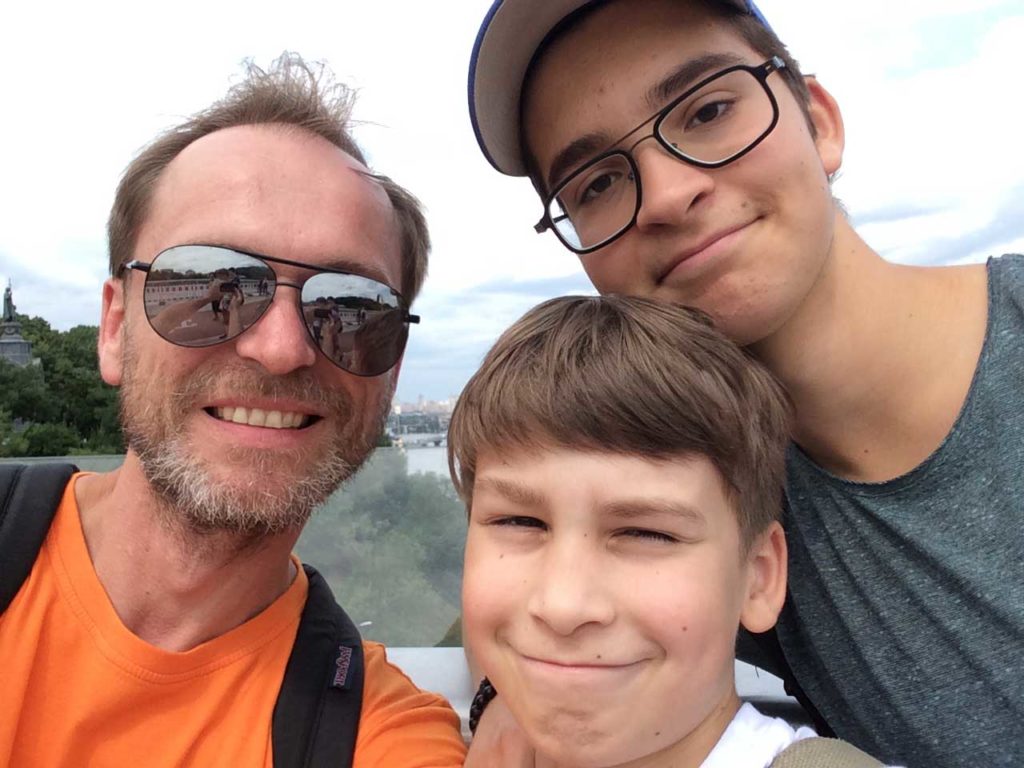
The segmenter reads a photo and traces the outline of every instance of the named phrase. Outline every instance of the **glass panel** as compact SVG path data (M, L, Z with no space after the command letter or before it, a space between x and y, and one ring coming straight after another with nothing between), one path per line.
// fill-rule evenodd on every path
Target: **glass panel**
M365 375L376 375L394 366L404 346L407 332L397 293L384 283L356 275L322 273L313 276L303 285L302 296L303 316L314 338L325 354L344 369Z
M238 332L256 322L269 305L275 288L274 272L264 263L253 257L228 249L206 246L179 246L160 253L153 262L147 276L144 297L146 311L154 330L170 341L185 346L206 346L228 337L229 325ZM231 323L232 313L238 313L238 323Z
M460 604L462 562L467 525L465 508L456 495L447 473L446 447L424 447L405 450L394 448L378 449L355 478L327 502L308 524L297 546L298 555L324 573L339 601L367 639L403 646L461 645Z
M378 448L360 472L321 507L306 526L296 548L297 554L324 574L337 599L358 626L364 638L398 646L462 645L458 621L462 564L467 516L448 479L446 447L430 445L406 450L395 448ZM74 456L67 459L86 471L111 471L121 464L124 456ZM16 459L20 461L42 461L38 459Z

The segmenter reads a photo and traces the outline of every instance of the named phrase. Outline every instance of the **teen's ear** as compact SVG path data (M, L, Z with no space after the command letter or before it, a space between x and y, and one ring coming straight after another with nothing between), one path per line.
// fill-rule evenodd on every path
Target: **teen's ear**
M815 128L815 142L820 159L827 176L831 178L840 169L845 143L845 129L840 109L837 102L815 77L807 75L804 79L810 95L809 110L811 121Z
M101 316L97 344L100 373L103 380L111 386L120 386L122 377L125 324L125 280L112 277L106 280L103 287Z
M783 530L779 522L773 522L767 531L761 534L751 547L747 562L748 584L740 619L743 626L752 633L766 632L774 626L785 600L787 580L787 547Z

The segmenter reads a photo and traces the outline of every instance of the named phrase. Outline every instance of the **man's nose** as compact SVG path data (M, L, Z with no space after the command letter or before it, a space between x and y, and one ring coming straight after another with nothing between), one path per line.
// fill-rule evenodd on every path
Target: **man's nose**
M533 573L534 585L527 604L529 613L559 635L568 636L587 624L602 625L610 623L615 617L614 601L605 586L598 557L579 542L552 543L544 556L544 560Z
M238 356L258 362L269 374L282 375L304 367L310 367L316 362L317 352L304 322L294 293L299 288L279 283L276 289L270 306L254 325L239 336L234 344Z
M644 141L633 148L633 157L639 171L641 184L641 204L637 213L636 226L642 230L665 225L678 225L684 222L694 209L714 189L714 177L708 170L691 165L679 159L655 141Z

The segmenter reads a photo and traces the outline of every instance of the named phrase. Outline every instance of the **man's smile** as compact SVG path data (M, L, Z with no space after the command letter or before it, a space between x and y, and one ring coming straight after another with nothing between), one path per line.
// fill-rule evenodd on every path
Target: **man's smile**
M269 410L254 407L248 408L241 406L235 407L228 406L207 409L207 413L220 420L237 424L274 429L302 429L321 417L291 411Z

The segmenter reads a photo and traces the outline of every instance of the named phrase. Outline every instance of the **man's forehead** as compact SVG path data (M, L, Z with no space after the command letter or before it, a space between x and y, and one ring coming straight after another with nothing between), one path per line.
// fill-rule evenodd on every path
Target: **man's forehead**
M188 242L217 243L296 260L318 262L337 256L353 263L364 257L391 263L378 265L385 271L391 284L397 284L400 272L398 261L400 243L393 209L387 194L362 163L322 138L291 127L266 125L223 129L193 142L170 163L158 181L142 232L151 253L140 252L139 257L151 256L160 249Z
M189 144L169 164L161 175L158 186L171 186L186 183L202 189L211 187L244 186L272 189L275 177L283 183L293 177L303 177L310 189L327 186L358 186L369 172L363 164L340 148L320 137L293 126L277 125L249 125L228 128L213 132ZM387 199L377 185L364 185L367 196L385 203Z

